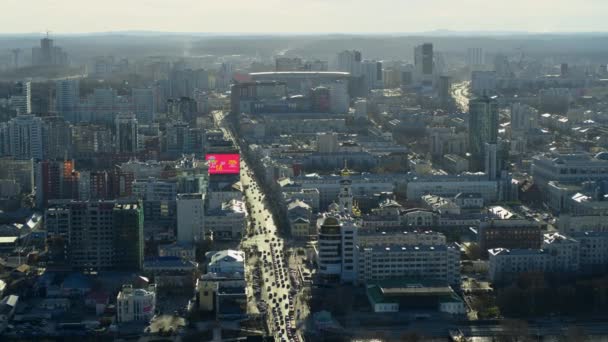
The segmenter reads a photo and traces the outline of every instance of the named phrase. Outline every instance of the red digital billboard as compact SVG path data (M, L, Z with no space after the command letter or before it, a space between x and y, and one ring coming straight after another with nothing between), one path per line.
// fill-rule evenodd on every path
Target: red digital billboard
M206 161L208 162L208 166L209 174L239 174L240 170L240 158L239 154L206 154Z

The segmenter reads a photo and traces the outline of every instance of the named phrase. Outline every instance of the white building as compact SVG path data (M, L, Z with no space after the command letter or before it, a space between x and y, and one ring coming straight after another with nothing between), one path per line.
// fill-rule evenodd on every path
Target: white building
M1 145L0 150L7 154L17 159L44 159L43 132L43 122L41 118L30 114L20 114L6 123L0 124L0 134L3 138L0 142Z
M608 179L608 152L601 152L594 156L587 153L555 153L539 155L533 157L532 170L532 175L534 179L534 183L538 185L542 191L546 191L549 182L554 181L562 183L579 183L587 181L602 180Z
M233 274L235 273L244 274L245 260L245 253L241 251L233 250L222 250L224 251L212 252L208 252L206 257L210 259L208 266L208 272L212 273L221 274Z
M197 193L191 194L177 194L177 241L181 243L192 243L206 238L204 226L204 198L203 194Z
M417 200L427 194L431 194L446 197L453 197L460 193L479 193L486 202L495 202L499 197L499 192L498 183L487 179L484 175L473 174L469 175L436 175L416 177L408 181L407 186L407 198L411 200Z
M355 251L356 237L358 229L358 224L351 216L341 215L337 212L323 214L317 223L319 233L318 238L317 253L318 271L321 276L328 279L338 279L343 282L352 282L356 280L356 256Z
M208 210L205 216L205 229L213 234L213 239L223 240L240 239L245 231L247 214L244 202L233 199L222 204L221 208L213 210Z
M146 201L175 201L177 193L177 185L175 181L162 180L151 177L147 179L136 179L132 184L132 189L133 195Z
M148 322L154 316L156 307L156 285L152 284L146 289L133 289L133 285L123 285L122 290L118 293L116 302L117 320L119 323L136 321Z
M460 281L460 250L458 246L442 244L438 245L404 245L390 244L365 247L358 246L358 270L357 281L362 282L403 277L432 280L439 280L452 285L458 285Z

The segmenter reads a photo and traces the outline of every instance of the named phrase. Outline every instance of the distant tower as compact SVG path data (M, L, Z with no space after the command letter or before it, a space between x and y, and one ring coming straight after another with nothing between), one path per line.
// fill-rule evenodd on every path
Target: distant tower
M20 57L21 49L16 48L18 49L12 49L13 58L13 62L14 66L16 69L19 68Z
M344 168L341 170L340 191L338 196L340 212L347 213L352 215L353 211L353 198L351 186L352 186L352 181L350 178L351 172L352 171L348 170L346 160Z
M469 104L469 148L471 155L471 171L484 171L485 149L487 144L493 145L497 144L499 120L498 119L498 104L495 97L482 96L471 100Z

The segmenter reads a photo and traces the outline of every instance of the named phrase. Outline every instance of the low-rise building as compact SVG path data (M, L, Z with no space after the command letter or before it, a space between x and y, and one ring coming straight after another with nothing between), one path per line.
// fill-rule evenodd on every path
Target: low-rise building
M176 242L176 243L167 244L163 245L159 245L158 249L160 257L176 257L187 260L195 260L196 252L196 246L191 243L180 243Z
M499 206L489 207L485 217L479 225L479 233L478 237L480 246L483 251L495 248L518 249L537 249L541 247L542 235L541 226L539 222L523 218L507 208Z
M222 251L212 252L208 252L206 256L210 261L208 265L208 272L220 274L232 274L236 273L240 274L244 274L245 257L245 253L241 251L233 250L224 250Z
M421 281L417 279L391 279L393 280L375 281L366 285L366 294L374 312L378 313L397 312L405 310L411 311L422 310L433 310L454 315L462 315L466 314L466 307L462 299L448 286L444 283L431 281Z
M247 312L247 300L246 283L242 274L224 275L219 275L215 273L207 273L197 280L196 289L196 296L197 306L199 310L209 312L215 312L217 319L228 318L243 317Z
M116 302L117 320L120 323L136 321L148 322L154 315L156 307L156 285L152 284L146 289L134 289L132 285L123 285L122 289L117 296Z
M244 202L233 199L224 203L223 203L221 207L215 210L208 211L204 219L206 230L212 232L213 236L213 239L224 240L237 240L241 238L246 226L246 218L247 216Z
M358 282L366 282L385 279L409 277L424 280L439 280L449 284L458 285L460 281L460 251L458 246L449 244L427 245L402 245L391 244L387 245L379 245L366 247L358 246L358 265Z

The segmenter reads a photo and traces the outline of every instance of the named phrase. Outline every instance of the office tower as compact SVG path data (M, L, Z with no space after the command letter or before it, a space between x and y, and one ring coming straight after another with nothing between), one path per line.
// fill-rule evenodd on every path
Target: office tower
M355 118L358 119L367 119L368 117L368 104L366 99L357 99L354 104L355 114Z
M153 89L147 88L149 89L132 89L132 93L131 93L133 105L133 110L139 123L144 124L149 124L153 122L155 117L156 108L156 101Z
M471 171L483 171L486 144L497 144L498 128L498 105L495 97L490 97L484 96L470 100L469 105L469 149L471 156Z
M515 136L527 133L531 130L538 127L539 116L539 112L535 108L525 104L519 103L513 103L510 108L511 116L511 132L512 136Z
M471 74L471 89L474 95L478 96L487 95L489 96L495 94L497 86L497 80L498 76L496 71L484 71L474 70Z
M432 86L433 82L434 66L433 43L425 43L415 47L414 56L414 65L415 69L416 81L419 85L425 86L427 87Z
M348 72L351 74L351 77L358 77L362 75L362 70L361 65L362 59L361 52L356 50L345 50L339 53L338 52L335 62L334 61L335 66L334 66L337 71Z
M485 165L484 167L484 171L488 177L489 180L496 180L500 175L499 160L497 144L486 143L484 147L484 153L485 151L484 160Z
M51 102L52 94L53 90L51 84L47 82L34 82L30 81L26 83L26 90L27 112L29 114L34 114L38 116L43 116L48 114L51 109Z
M188 123L192 125L196 124L196 120L198 113L197 103L194 99L187 97L181 97L177 99L169 99L167 102L167 112L169 117L174 120L182 121Z
M129 269L136 270L141 269L143 264L144 248L144 235L143 231L144 217L144 213L141 207L140 203L116 203L112 210L112 225L114 230L113 235L114 239L113 244L112 267L120 269Z
M382 62L376 61L371 61L367 60L362 62L362 70L364 82L365 87L367 91L374 89L383 88L384 85L383 78Z
M215 83L216 89L223 90L229 88L234 74L234 66L230 63L222 63L222 64L218 71L217 71Z
M204 225L204 199L202 193L190 193L186 194L177 194L177 241L184 243L192 243L201 240L205 238Z
M69 124L63 117L57 116L42 117L43 127L43 155L45 159L64 159L71 156L71 128Z
M8 121L3 130L5 132L4 137L4 145L9 145L3 149L10 155L18 159L44 159L43 136L43 122L41 118L33 115L25 114L21 114L16 117Z
M43 208L47 204L49 200L62 199L78 199L78 183L79 179L78 174L75 170L75 165L73 160L58 161L50 160L43 160L35 163L34 168L35 200L37 208Z
M55 107L57 113L68 121L75 123L79 121L79 117L76 117L78 104L80 99L79 84L79 79L64 79L55 81L56 94Z
M510 64L507 57L501 54L497 54L494 59L494 70L495 70L498 77L513 77Z
M478 67L484 64L483 52L482 48L468 48L467 51L467 55L466 60L467 66L471 68Z
M344 114L348 112L350 104L350 99L348 91L348 83L344 81L337 81L330 84L329 83L330 102L330 112L338 114Z
M281 72L282 71L296 71L300 70L304 67L303 66L301 58L293 57L295 58L285 57L276 57L275 62L275 71Z
M341 178L339 182L340 186L340 191L338 195L338 199L339 211L344 215L352 215L354 202L353 203L352 185L352 181L350 178L350 171L345 167L341 172Z
M60 241L54 247L55 251L60 249L64 250L66 264L77 270L99 271L104 270L140 270L143 263L143 210L138 202L98 201L60 201L52 202L45 212L45 223L49 241Z
M88 158L100 153L107 153L112 152L113 139L111 130L105 126L89 124L80 124L72 126L72 146L75 157L80 158Z
M40 47L36 47L32 48L32 65L37 66L64 65L68 64L67 52L66 54L60 47L54 46L54 41L48 37L48 33L47 36L40 40Z
M448 104L451 97L451 78L448 76L440 76L438 81L437 90L439 100L441 104L441 106L445 108Z
M568 77L569 75L568 71L569 67L568 63L562 63L560 66L560 73L561 77Z
M116 90L109 88L98 88L94 89L93 94L90 100L92 108L91 109L91 121L97 123L111 124L114 120L115 111L117 99L117 94Z
M138 144L137 133L138 124L137 120L134 115L130 114L121 114L116 117L115 122L115 150L119 153L136 153L138 150Z

